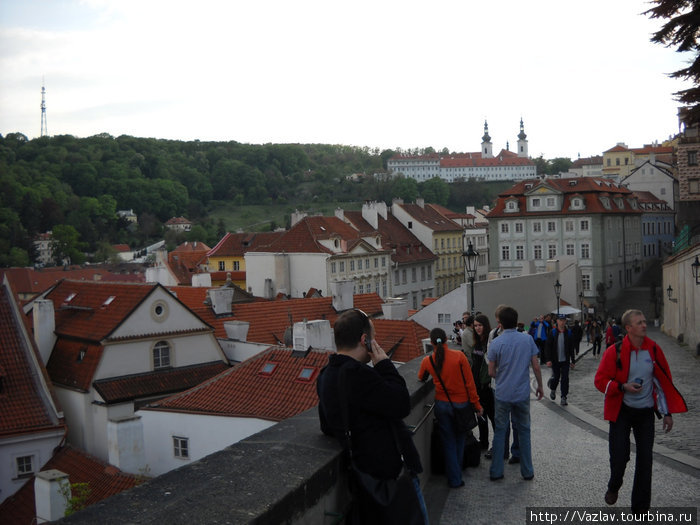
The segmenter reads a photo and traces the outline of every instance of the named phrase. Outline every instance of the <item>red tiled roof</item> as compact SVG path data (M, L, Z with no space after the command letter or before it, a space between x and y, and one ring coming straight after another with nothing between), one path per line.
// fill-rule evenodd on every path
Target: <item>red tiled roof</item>
M246 321L250 323L247 339L253 342L275 345L279 341L283 341L285 329L289 326L289 318L290 314L293 322L298 322L304 319L311 320L328 319L332 326L338 315L332 305L332 297L315 297L299 298L280 301L259 301L233 305L233 315L228 317L217 317L209 306L203 305L201 299L194 294L180 296L178 291L179 298L206 323L214 327L216 338L227 338L223 323L231 320ZM375 293L354 295L354 306L363 310L371 316L382 314L382 306L383 300Z
M159 285L151 283L147 284L132 284L96 283L68 280L64 280L48 293L46 298L53 301L56 321L55 332L59 337L63 336L98 342L109 336L139 304L147 298ZM110 296L114 298L106 307L105 303Z
M392 350L391 357L392 361L400 362L404 363L416 358L423 354L421 340L429 337L429 331L414 321L406 320L373 319L373 323L375 328L375 338L380 346L389 354Z
M258 232L254 233L227 233L206 255L210 257L221 257L236 256L241 257L248 251L262 246L266 246L283 235L285 232Z
M576 160L572 163L572 168L581 168L585 166L598 166L598 165L602 167L603 163L603 157L599 155L595 156L586 158L580 158Z
M99 380L94 382L95 389L107 404L129 401L140 398L158 395L167 395L194 387L229 368L226 363L220 361L210 363L200 364L183 367L160 370L110 379Z
M359 232L337 217L312 216L304 218L287 231L280 237L267 246L258 248L250 251L265 252L310 253L334 253L318 241L328 239L336 236L347 243L346 251L350 251L361 239Z
M627 200L634 199L633 193L625 187L619 185L608 179L599 177L582 177L578 178L570 178L534 179L520 181L507 190L499 194L496 204L492 210L487 214L487 218L504 217L542 216L568 214L618 214L622 213L635 214L640 214L642 210L633 208ZM565 195L562 210L544 211L527 211L526 200L527 195L541 184ZM611 209L606 209L601 202L601 197L607 197L613 199L621 197L623 202L622 210L613 203ZM571 209L570 197L576 195L582 197L586 206L582 209ZM515 213L505 213L506 201L516 199L518 203L519 211Z
M148 406L157 409L183 411L204 414L213 414L234 417L254 417L274 421L280 421L300 413L316 405L318 401L315 384L319 370L327 364L329 352L311 349L308 353L294 352L290 349L271 348L222 373L199 386ZM271 374L260 374L262 367L268 362L277 364ZM309 380L300 380L300 374L303 368L312 368L313 372Z
M381 236L383 250L392 250L391 261L400 264L424 262L437 259L436 255L427 247L395 217L388 211L386 220L382 216L378 216L378 227L376 231L362 216L362 211L345 211L343 216L364 236L371 235L378 231Z
M44 388L39 379L42 376L50 383L37 350L30 337L26 337L22 317L9 287L0 283L0 437L30 433L63 428L64 424L55 411L43 397L41 393ZM46 391L50 396L54 393Z
M412 218L436 232L457 231L461 232L464 230L460 225L444 216L428 205L422 207L417 204L399 204Z
M86 500L86 507L102 500L138 485L142 482L138 477L123 472L117 468L102 461L82 451L66 446L59 451L43 466L42 471L55 469L68 474L70 483L87 483L90 490ZM0 513L3 525L26 525L35 522L36 515L34 485L34 477L32 477L15 493L0 504Z
M619 144L614 147L609 149L603 152L605 153L622 152L631 151L626 147Z
M185 242L180 245L174 250L168 254L168 264L178 280L179 284L191 284L193 274L200 272L199 265L206 261L206 255L210 249L205 243L196 242Z
M116 245L112 245L112 248L121 253L129 252L130 248L128 244L114 244Z
M533 161L525 157L520 157L515 153L503 149L498 154L488 158L484 158L480 152L457 154L452 154L448 156L443 156L440 161L441 167L477 167L500 166L525 166L534 165Z
M477 218L473 215L465 212L455 212L445 207L438 204L427 204L431 207L446 217L452 219L460 218L461 219L473 219Z
M46 367L51 379L55 384L79 389L85 392L89 390L92 379L101 359L104 348L101 344L62 338L58 338ZM84 351L84 358L79 360L80 353Z
M53 285L65 279L79 280L87 282L145 282L145 276L143 272L126 274L114 273L103 268L93 268L71 267L67 269L60 267L36 269L26 268L10 268L1 270L8 278L12 284L13 288L18 294L33 295L41 293Z
M191 224L191 221L183 217L174 217L165 222L165 226L179 224Z

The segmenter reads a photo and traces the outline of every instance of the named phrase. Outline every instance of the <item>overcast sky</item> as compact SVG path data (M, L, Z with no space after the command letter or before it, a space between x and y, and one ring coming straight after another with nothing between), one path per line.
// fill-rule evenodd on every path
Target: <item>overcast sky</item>
M507 146L515 152L520 119L524 120L531 156L577 158L600 154L621 141L634 148L678 133L677 106L672 94L685 86L666 75L682 67L688 58L648 40L661 23L640 14L651 5L641 0L493 0L484 3L471 0L356 0L352 2L325 0L182 1L178 0L0 0L0 133L20 132L32 138L40 135L42 78L46 87L48 134L71 134L82 138L99 133L188 140L237 141L247 143L327 143L384 148L445 147L458 152L479 151L485 119L496 151Z

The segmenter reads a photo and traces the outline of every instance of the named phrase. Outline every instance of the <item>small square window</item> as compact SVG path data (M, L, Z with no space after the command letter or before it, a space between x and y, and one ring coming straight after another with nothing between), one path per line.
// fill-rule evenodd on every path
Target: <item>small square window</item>
M188 438L182 437L173 436L174 456L179 458L188 459L189 457L189 447Z
M316 368L312 367L303 367L297 379L300 381L307 382L311 382L311 381L315 374L316 370Z
M262 375L271 376L274 371L278 365L277 364L277 363L270 362L266 362L261 369L259 373Z
M16 458L17 473L17 477L27 477L31 476L34 472L33 465L33 456L29 455L30 456L21 456Z

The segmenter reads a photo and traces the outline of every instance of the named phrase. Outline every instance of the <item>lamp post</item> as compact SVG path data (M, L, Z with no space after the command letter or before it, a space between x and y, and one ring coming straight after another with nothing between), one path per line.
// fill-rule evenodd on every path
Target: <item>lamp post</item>
M583 325L584 321L584 312L583 308L585 307L583 305L584 295L582 290L579 294L579 300L581 315L581 325Z
M695 256L695 261L691 264L692 274L695 280L695 284L698 285L700 284L700 261L698 256Z
M557 301L557 316L559 316L560 306L560 295L562 286L558 279L554 285L554 288L555 294Z
M472 317L475 313L474 300L474 284L478 261L479 254L474 250L471 242L469 242L467 250L462 255L465 262L467 277L470 284L471 302L470 300L471 312Z

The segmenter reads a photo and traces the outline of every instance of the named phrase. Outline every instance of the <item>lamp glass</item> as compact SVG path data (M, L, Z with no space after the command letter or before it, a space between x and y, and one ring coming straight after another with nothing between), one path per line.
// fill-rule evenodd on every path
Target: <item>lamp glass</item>
M465 261L466 271L469 279L474 279L476 273L478 261L479 254L474 250L471 242L469 242L467 250L463 253L463 257Z

